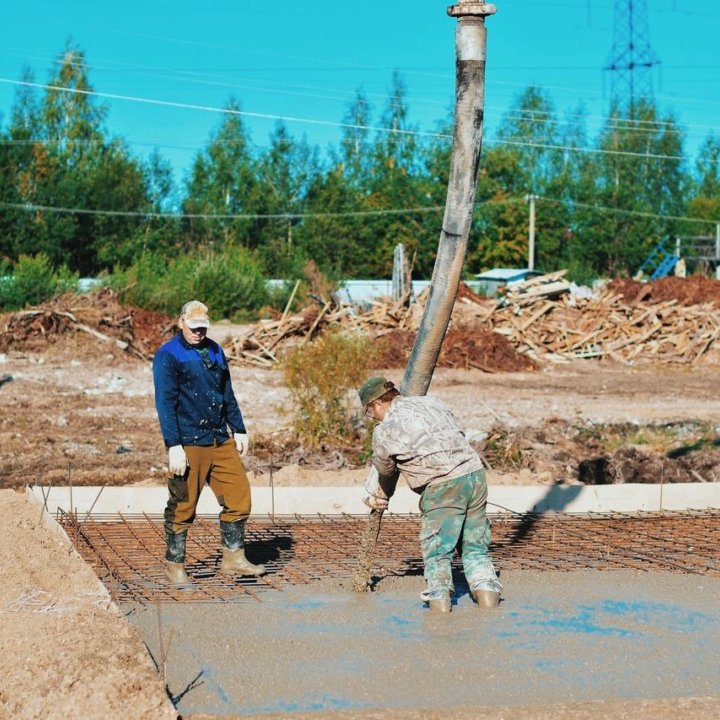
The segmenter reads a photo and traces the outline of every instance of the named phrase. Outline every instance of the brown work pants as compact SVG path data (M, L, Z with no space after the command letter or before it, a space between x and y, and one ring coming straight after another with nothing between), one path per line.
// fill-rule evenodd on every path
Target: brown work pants
M188 468L183 476L170 476L168 481L169 497L165 512L165 527L172 532L177 533L187 531L195 518L197 506L201 492L205 484L209 484L221 507L219 516L221 521L232 522L248 519L251 508L251 498L249 482L234 440L230 438L221 445L205 446L184 446L188 461Z

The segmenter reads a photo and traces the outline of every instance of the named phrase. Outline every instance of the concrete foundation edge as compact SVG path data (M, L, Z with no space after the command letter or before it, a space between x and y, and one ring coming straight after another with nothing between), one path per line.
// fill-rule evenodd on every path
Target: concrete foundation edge
M489 488L488 513L562 512L573 513L644 512L720 509L720 483L687 484L633 484L590 486L493 486ZM28 496L46 507L48 514L55 516L59 510L76 512L80 518L122 514L162 514L167 500L167 489L163 487L53 487L35 485L27 488ZM361 501L361 487L252 487L252 515L292 515L336 514L366 515L368 510ZM417 513L419 496L406 487L400 487L390 502L390 512L400 514ZM198 508L198 515L217 516L219 509L212 491L206 489L201 496Z

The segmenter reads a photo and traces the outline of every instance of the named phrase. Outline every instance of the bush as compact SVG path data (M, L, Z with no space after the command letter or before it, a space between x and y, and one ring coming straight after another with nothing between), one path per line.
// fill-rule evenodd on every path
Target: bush
M240 247L228 247L221 252L203 253L196 251L170 261L158 255L146 254L127 270L113 274L109 280L110 284L116 291L121 292L127 301L137 306L174 315L189 299L198 299L208 305L211 315L214 319L245 317L265 305L269 297L265 279L259 264L247 249Z
M374 350L368 337L360 334L335 331L320 337L313 342L299 345L291 352L283 363L285 381L297 408L294 425L295 431L303 443L310 447L325 444L339 446L357 440L358 430L349 401L348 394L364 382L374 359Z
M221 254L208 256L204 262L198 262L193 276L193 296L202 299L208 306L215 317L234 318L238 316L245 317L267 303L268 297L267 281L258 264L249 251L240 247L230 247ZM189 267L181 270L182 277L191 272L193 268Z
M29 305L37 305L54 296L60 295L77 287L78 275L69 271L65 264L56 269L46 254L41 253L33 256L21 255L11 272L10 264L6 261L0 266L0 307L9 310L20 309Z

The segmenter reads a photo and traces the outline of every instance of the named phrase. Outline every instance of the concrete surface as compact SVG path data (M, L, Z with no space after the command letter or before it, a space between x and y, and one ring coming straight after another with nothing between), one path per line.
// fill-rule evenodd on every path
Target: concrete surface
M456 603L450 616L437 615L421 607L421 578L392 578L382 581L374 594L349 594L330 579L319 585L264 595L262 603L142 606L122 606L138 629L161 667L160 635L163 639L168 688L181 714L250 715L272 714L285 717L304 712L366 714L380 709L385 717L414 711L472 713L472 709L545 707L557 704L634 701L720 697L720 577L675 574L586 571L569 573L506 572L503 577L505 600L497 610L481 610L473 605L459 577ZM679 717L690 718L694 715L681 711Z

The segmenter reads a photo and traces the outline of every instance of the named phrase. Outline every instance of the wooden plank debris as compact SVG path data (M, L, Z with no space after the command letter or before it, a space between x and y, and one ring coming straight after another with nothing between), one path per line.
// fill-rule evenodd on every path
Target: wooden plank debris
M720 336L720 307L711 303L682 305L675 299L653 301L648 293L642 293L631 302L626 302L620 293L605 287L589 298L571 294L571 284L564 279L566 271L562 270L512 285L499 300L480 298L465 288L456 303L451 326L463 323L483 327L507 338L517 351L537 360L558 363L573 361L579 358L606 358L623 363L695 363L708 352ZM287 316L281 329L271 323L258 324L247 335L234 339L228 354L232 360L264 365L281 358L287 348L330 327L342 327L363 332L375 338L402 328L415 332L420 314L401 302L382 299L373 302L364 310L341 304L324 303L319 312ZM428 298L425 293L417 299L422 303ZM272 356L263 349L274 351Z

